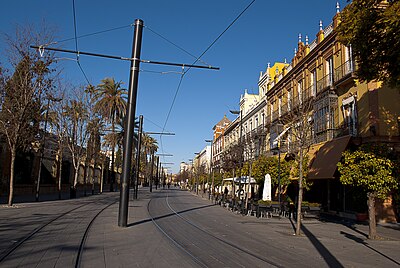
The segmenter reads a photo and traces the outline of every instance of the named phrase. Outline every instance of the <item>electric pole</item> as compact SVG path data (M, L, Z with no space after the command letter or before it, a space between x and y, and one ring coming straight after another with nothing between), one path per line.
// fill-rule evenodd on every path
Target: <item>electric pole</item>
M123 167L122 174L121 183L120 200L119 209L118 226L123 227L127 227L127 226L129 195L129 187L130 169L132 154L134 128L135 114L137 94L139 73L140 57L142 39L143 21L138 18L135 22L135 30L133 38L132 57L130 68L130 75L128 97L128 101L126 119L126 127L124 135Z

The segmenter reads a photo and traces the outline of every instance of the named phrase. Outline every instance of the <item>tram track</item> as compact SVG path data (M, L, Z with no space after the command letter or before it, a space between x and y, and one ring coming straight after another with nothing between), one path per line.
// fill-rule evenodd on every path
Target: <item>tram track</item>
M82 201L76 206L50 219L43 223L28 234L19 239L10 247L1 254L0 259L0 266L8 263L6 262L11 261L19 256L18 251L21 250L23 251L24 245L30 244L30 242L34 243L35 238L46 235L47 233L56 232L65 232L65 229L59 227L60 224L64 224L68 226L68 217L66 216L72 217L72 221L76 219L77 216L74 218L72 214L77 213L87 213L89 212L85 211L79 211L86 207L90 208L90 205L102 205L101 208L95 207L96 210L94 215L90 215L90 220L84 229L76 255L75 262L75 267L80 267L80 264L83 253L84 247L85 242L90 231L91 226L98 216L106 209L118 201L117 197L113 197L105 199L103 198L83 203L82 205ZM56 230L51 230L51 225L55 225ZM57 261L55 262L54 267L57 265ZM79 224L83 224L80 221ZM46 248L43 250L46 252Z
M269 260L264 257L257 254L243 247L237 245L206 230L198 225L192 221L184 217L177 211L173 208L169 202L169 197L167 192L165 199L166 204L171 213L167 213L167 215L173 215L180 219L184 223L192 228L196 229L196 232L200 232L208 238L209 244L222 243L224 247L225 245L236 251L246 255L251 258L255 259L260 262L270 266L279 267L283 267L283 266L273 261ZM177 247L187 255L198 264L202 267L209 267L206 261L203 260L194 253L188 249L180 242L169 234L167 230L157 223L158 219L163 217L155 217L151 215L150 206L151 200L150 200L147 207L150 217L153 223L162 234L166 237Z

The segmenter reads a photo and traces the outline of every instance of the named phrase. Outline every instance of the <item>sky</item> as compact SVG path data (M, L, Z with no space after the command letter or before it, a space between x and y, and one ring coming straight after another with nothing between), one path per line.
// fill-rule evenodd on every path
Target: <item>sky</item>
M182 67L159 66L141 63L140 68L136 115L144 115L144 132L172 132L173 136L152 135L158 142L160 154L172 154L172 157L163 157L161 161L175 164L167 165L173 173L179 172L179 162L187 162L208 144L204 141L213 137L212 128L225 115L232 120L236 117L230 114L229 110L238 110L240 97L246 88L249 93L258 93L258 79L261 71L265 71L268 63L291 61L298 41L298 35L309 36L310 43L314 40L319 29L319 21L323 21L323 27L329 26L336 11L336 0L273 1L265 0L256 0L249 8L217 41L196 64L205 64L221 68L220 70L190 69L181 80ZM127 57L131 57L133 33L134 29L132 25L136 19L142 19L144 23L141 59L157 61L192 64L253 0L122 0L104 1L75 0L75 12L77 36L123 27L123 28L86 37L78 38L78 50L88 52ZM74 37L74 23L73 0L14 0L4 1L0 13L0 34L13 34L16 25L39 24L44 23L56 31L56 40L60 41ZM123 87L128 88L130 62L84 56L80 55L80 63L90 83L97 86L104 78L111 77L124 83ZM62 71L63 81L76 85L84 85L88 83L75 61L71 61L77 57L71 54L57 53ZM75 40L60 42L55 46L65 49L75 50ZM4 61L4 39L0 38L0 63ZM340 0L340 11L348 3L344 0Z

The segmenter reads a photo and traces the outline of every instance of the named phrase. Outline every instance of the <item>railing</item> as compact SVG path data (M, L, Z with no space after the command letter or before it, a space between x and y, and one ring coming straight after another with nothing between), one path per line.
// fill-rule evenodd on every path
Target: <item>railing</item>
M292 104L293 102L293 108L295 108L299 106L300 104L300 100L299 96L294 96L293 100Z
M288 114L289 108L290 107L288 103L283 103L281 106L281 116L286 114L287 112Z
M312 98L315 97L316 89L316 84L314 84L310 86L304 91L303 92L302 96L303 100L303 101L307 101Z
M309 48L310 46L310 51L312 51L317 45L317 39L316 39L310 44Z
M341 80L342 78L351 73L354 71L354 63L352 60L348 60L343 64L339 66L339 67L335 69L334 76L334 80L337 81Z
M333 32L333 21L331 24L327 26L324 30L324 36L325 38L330 34Z
M292 70L293 66L290 64L286 69L287 73L288 73Z
M272 121L274 121L278 119L279 117L279 111L277 110L273 112L272 115Z
M265 118L266 125L269 125L271 122L271 118L270 114L267 114Z
M270 88L274 88L273 87L275 84L274 80L273 82L272 80L270 83Z
M331 86L332 86L333 82L333 78L332 74L328 74L318 81L317 82L317 94L323 91L327 88Z
M256 133L259 134L263 134L263 132L265 128L266 127L262 124L260 125L256 128Z

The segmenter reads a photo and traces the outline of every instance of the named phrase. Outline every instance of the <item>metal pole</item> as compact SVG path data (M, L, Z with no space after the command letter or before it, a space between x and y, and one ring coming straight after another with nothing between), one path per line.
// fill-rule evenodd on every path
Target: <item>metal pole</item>
M210 155L211 153L210 158L210 176L212 176L212 163L213 161L212 162L213 154L213 141L211 141L211 150ZM212 187L211 191L209 189L209 201L211 198L211 193L213 194L214 180L213 176L211 179L212 180L211 187ZM210 187L209 184L209 180L208 183L208 187Z
M152 192L153 177L153 173L154 159L154 153L152 150L151 159L151 164L150 179L149 177L150 181L150 192Z
M239 166L239 170L240 174L239 181L239 199L241 199L241 190L242 186L241 184L242 172L241 168L242 168L243 157L244 147L244 142L242 142L242 135L243 137L242 130L242 110L240 110L240 143L239 141L240 148L240 153Z
M140 115L139 118L138 140L137 150L135 170L135 189L134 191L135 195L135 199L139 198L138 197L138 189L140 165L140 161L141 143L142 136L143 122L143 115Z
M39 201L40 182L41 177L41 173L42 161L44 153L45 145L45 140L47 125L48 115L50 100L50 98L48 98L47 108L45 118L44 130L43 134L41 147L40 149L39 168L38 174L36 191L35 200L38 201Z
M157 190L159 182L159 172L160 158L161 157L157 156L157 160L156 175L156 183L155 181L156 190Z
M281 211L281 177L280 166L281 162L280 157L280 140L278 140L278 198L279 208Z
M132 155L132 151L134 128L135 114L137 93L139 73L140 57L142 39L143 21L138 18L135 22L135 30L133 39L132 58L135 60L131 61L130 71L130 75L127 110L126 117L126 127L124 135L123 168L122 173L120 197L119 209L118 226L123 227L127 227L128 208L129 196L129 182L131 167L130 169Z

